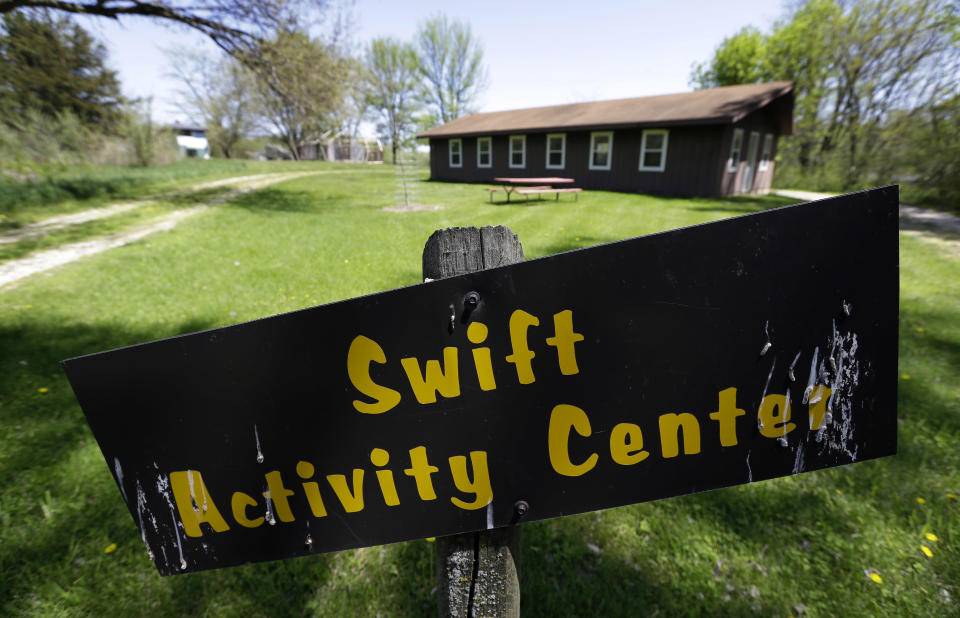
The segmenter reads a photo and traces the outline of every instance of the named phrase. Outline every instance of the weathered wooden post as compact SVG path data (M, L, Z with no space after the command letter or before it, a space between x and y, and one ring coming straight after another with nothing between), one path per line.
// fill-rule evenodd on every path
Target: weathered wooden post
M436 545L438 593L438 612L440 616L505 616L510 617L519 616L520 601L519 588L519 569L521 534L519 525L504 528L438 538ZM478 228L449 228L433 232L423 250L423 278L440 279L523 261L524 257L521 243L513 232L505 226Z

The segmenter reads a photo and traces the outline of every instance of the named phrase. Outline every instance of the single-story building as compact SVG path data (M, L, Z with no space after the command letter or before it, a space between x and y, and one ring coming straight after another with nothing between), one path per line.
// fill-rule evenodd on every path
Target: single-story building
M771 186L779 137L793 134L794 83L775 82L698 90L687 93L572 104L466 115L417 135L429 139L431 179L462 182L491 182L494 177L569 177L581 188L659 194L711 196L767 192Z
M379 139L369 139L347 136L336 136L336 137L310 141L303 145L301 149L301 159L306 160L317 160L359 162L383 162L383 146Z
M210 149L208 140L206 136L206 128L200 125L186 124L177 122L172 125L172 129L176 136L177 145L181 156L188 157L197 157L206 159L210 159Z

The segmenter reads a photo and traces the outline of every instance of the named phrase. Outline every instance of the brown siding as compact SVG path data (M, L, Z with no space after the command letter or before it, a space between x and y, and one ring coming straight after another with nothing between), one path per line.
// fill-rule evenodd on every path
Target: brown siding
M643 129L626 129L613 131L612 165L610 170L589 170L590 131L570 131L566 133L565 169L546 169L546 133L527 133L525 168L509 168L508 135L492 135L492 168L477 168L476 137L462 137L463 167L449 168L447 138L431 138L431 178L437 180L490 183L494 177L524 177L557 176L574 178L574 185L585 189L675 195L717 196L738 193L746 162L742 161L736 173L727 173L726 168L734 128L744 128L743 159L747 157L750 131L760 131L757 159L758 163L762 152L763 135L768 132L777 135L777 119L771 110L763 109L734 125L669 127L666 166L663 172L638 171ZM756 174L752 192L765 192L769 189L774 166L772 160L769 169Z

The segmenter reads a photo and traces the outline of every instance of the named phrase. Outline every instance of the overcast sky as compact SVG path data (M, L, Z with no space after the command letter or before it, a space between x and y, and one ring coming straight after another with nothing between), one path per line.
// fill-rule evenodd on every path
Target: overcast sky
M761 0L598 1L569 3L545 0L493 0L468 4L421 0L357 0L354 10L355 26L352 39L359 50L374 37L389 36L410 41L420 20L439 13L468 22L482 45L490 82L478 105L481 112L563 103L690 91L689 78L692 63L708 59L722 38L749 24L765 30L783 14L783 4ZM163 49L180 46L216 49L201 36L190 31L163 27L155 20L131 18L117 23L86 18L81 22L108 46L110 66L119 72L125 94L131 97L154 97L154 114L162 123L185 118L176 108L171 94L177 85L167 76L169 65Z

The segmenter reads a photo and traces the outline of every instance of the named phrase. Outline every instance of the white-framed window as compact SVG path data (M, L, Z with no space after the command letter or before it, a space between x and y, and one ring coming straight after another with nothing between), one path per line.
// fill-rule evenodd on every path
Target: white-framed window
M590 149L589 169L594 170L610 170L612 161L613 132L608 131L604 132L591 132Z
M728 160L727 171L730 173L734 173L737 171L740 160L743 143L743 137L744 133L743 129L735 129L734 131L732 144Z
M479 137L477 140L477 168L488 168L492 167L492 138L488 137Z
M654 171L659 172L664 171L666 162L668 141L668 130L662 129L650 129L643 131L642 136L639 166L639 171Z
M509 137L509 168L525 168L526 135L513 135Z
M458 138L449 140L449 166L452 168L458 168L462 167L462 140Z
M769 167L769 163L772 157L773 141L773 134L768 133L764 135L761 159L758 167L759 171L766 171Z
M546 169L563 169L565 166L565 148L566 134L560 133L558 134L548 134L546 137Z

